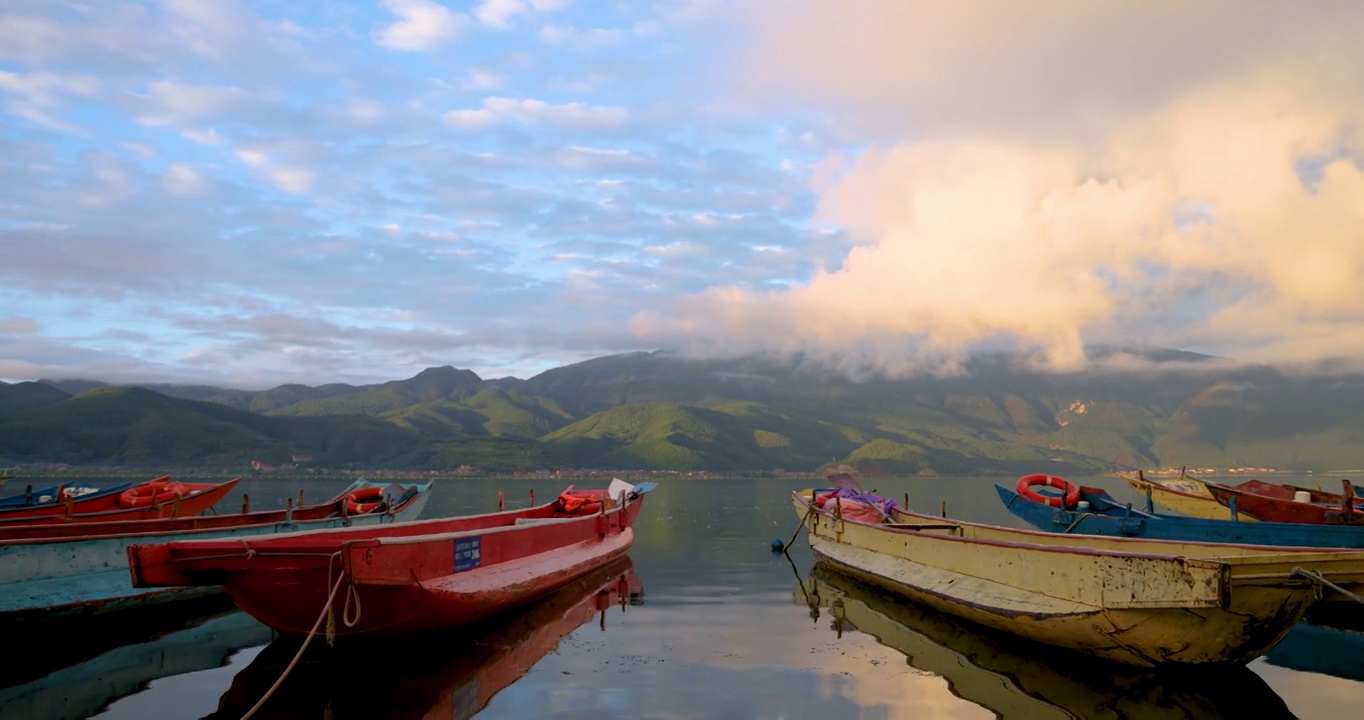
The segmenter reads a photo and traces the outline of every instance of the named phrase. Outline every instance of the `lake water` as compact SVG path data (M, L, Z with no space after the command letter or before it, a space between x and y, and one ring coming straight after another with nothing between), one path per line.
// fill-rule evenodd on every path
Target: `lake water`
M1303 624L1266 657L1230 671L1177 677L1127 671L969 628L833 575L815 572L803 537L788 557L770 550L772 539L787 540L797 524L788 492L808 483L774 480L666 481L646 497L629 563L587 579L531 609L469 632L329 651L319 638L256 717L531 718L725 718L1358 717L1364 707L1364 635ZM270 632L239 612L218 606L141 638L122 621L89 636L88 658L35 678L14 666L0 691L0 718L239 718L263 695L296 653L297 641L274 640ZM950 516L1020 527L997 501L990 478L903 479L867 482L889 497L908 495L913 508L936 513L944 500ZM533 487L543 502L563 488L556 481L445 481L438 481L423 518L494 510L499 486L511 504L525 504ZM237 508L245 491L257 509L278 504L302 488L313 501L341 489L345 480L287 481L249 477L223 506ZM1120 480L1084 479L1130 501L1137 498ZM23 649L6 647L7 662L22 662Z

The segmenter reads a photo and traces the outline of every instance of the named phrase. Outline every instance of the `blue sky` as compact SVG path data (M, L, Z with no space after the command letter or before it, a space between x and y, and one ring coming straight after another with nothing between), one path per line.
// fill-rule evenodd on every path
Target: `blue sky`
M1105 5L1101 12L1084 0L1039 0L1004 14L993 0L477 0L358 0L324 3L278 0L12 0L0 3L0 378L77 377L264 387L283 382L364 382L406 377L435 364L517 377L606 353L667 348L704 356L799 353L860 374L951 370L972 351L1011 349L1048 368L1082 367L1091 343L1177 347L1257 362L1298 363L1364 356L1364 94L1342 91L1364 75L1364 4L1327 0L1298 8L1267 0Z
M823 151L817 122L796 115L723 110L725 65L707 48L725 40L712 30L720 2L426 1L311 3L180 0L162 3L7 2L0 11L0 144L4 161L0 191L2 376L85 376L256 384L388 379L441 363L470 368L486 376L519 375L609 352L658 347L629 334L626 321L639 311L714 285L781 286L804 279L818 262L837 262L836 243L810 239L814 198L805 176Z

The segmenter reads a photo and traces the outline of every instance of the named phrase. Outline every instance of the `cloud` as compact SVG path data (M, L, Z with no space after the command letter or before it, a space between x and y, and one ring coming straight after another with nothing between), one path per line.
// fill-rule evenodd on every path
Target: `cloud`
M462 13L453 12L445 6L432 0L381 0L380 5L400 19L377 32L375 41L380 45L394 50L419 52L433 50L457 38L465 29L469 23L468 17Z
M8 317L6 318L0 318L0 332L10 333L18 335L24 335L36 333L38 329L38 325L34 319L26 317Z
M555 46L569 46L584 48L616 44L622 41L626 34L622 30L615 28L593 28L584 30L569 26L552 24L543 26L538 34L539 38L547 44Z
M506 121L534 125L576 127L617 127L625 124L630 117L626 108L611 106L595 106L578 103L555 104L533 99L519 99L492 97L484 100L481 108L449 111L443 116L447 124L460 129L477 129L490 127Z
M205 193L208 185L204 178L189 165L178 163L170 166L162 176L161 180L163 186L167 192L179 195L196 196Z
M776 291L720 286L680 302L671 313L639 316L634 323L641 339L660 343L674 337L700 352L806 351L902 371L949 361L982 348L1039 351L1053 368L1084 364L1086 343L1119 341L1219 349L1246 359L1277 361L1364 353L1364 190L1364 98L1338 84L1364 75L1364 7L1344 2L1314 4L1302 12L1268 1L1104 6L1057 0L1002 14L994 2L933 3L885 2L852 13L833 0L815 0L799 5L765 4L751 16L749 62L737 91L771 104L814 103L868 146L851 159L831 155L815 172L820 207L815 221L844 228L855 244L835 266L817 271L798 287Z
M465 77L461 82L461 88L472 90L491 90L502 86L506 81L505 76L491 71L476 69L471 69L466 73Z

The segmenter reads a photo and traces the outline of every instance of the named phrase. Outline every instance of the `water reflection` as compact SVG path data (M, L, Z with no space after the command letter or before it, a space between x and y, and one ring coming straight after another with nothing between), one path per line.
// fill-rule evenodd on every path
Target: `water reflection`
M0 716L19 718L43 718L49 720L85 718L99 711L118 699L140 691L154 680L222 666L234 651L268 642L275 636L271 630L244 613L235 610L205 617L198 617L181 628L157 637L111 649L79 664L66 667L26 683L0 689ZM66 643L55 636L50 642L59 645Z
M1352 629L1328 627L1304 622L1295 626L1285 638L1265 655L1265 661L1275 666L1347 679L1364 681L1364 632Z
M861 632L902 653L911 666L943 677L954 695L984 707L1005 718L1085 718L1108 717L1133 718L1259 718L1294 717L1285 704L1257 674L1242 666L1163 672L1144 671L1081 656L969 626L932 611L921 610L879 590L820 565L795 590L794 601L808 605L813 621L825 624L840 640L845 633Z
M642 602L642 588L628 558L572 584L523 611L466 631L430 635L419 639L341 642L333 649L315 640L289 675L254 717L259 718L468 718L479 712L499 691L516 681L572 631L594 620L606 631L608 610ZM261 651L249 665L236 675L211 718L239 718L263 697L297 653L300 641L283 637Z

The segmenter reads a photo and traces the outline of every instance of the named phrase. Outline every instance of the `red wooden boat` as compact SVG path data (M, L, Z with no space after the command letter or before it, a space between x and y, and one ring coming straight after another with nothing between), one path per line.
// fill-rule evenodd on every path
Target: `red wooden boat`
M434 720L460 720L477 715L498 693L525 675L534 665L557 648L565 636L594 620L606 631L608 611L623 612L627 604L635 604L644 590L627 557L568 585L528 607L457 633L447 633L434 637L391 639L332 649L315 641L282 685L253 717L261 719L333 716L339 720L396 716ZM239 672L220 699L217 711L205 720L238 719L263 696L289 666L297 651L297 642L279 641L264 648L248 666ZM339 676L363 677L368 685L385 688L384 693L356 693L351 685L336 682Z
M627 554L633 540L632 526L651 483L634 486L615 480L607 490L566 490L553 502L522 510L383 526L216 540L201 540L129 546L128 557L135 587L222 585L242 609L281 633L306 636L317 629L324 613L334 613L336 635L398 635L467 625L539 598Z
M70 507L72 513L100 512L118 507L118 499L124 492L146 484L168 482L171 476L163 476L140 484L125 483L102 488L79 485L62 484L35 490L30 486L22 493L0 498L0 518L17 518L66 513Z
M52 508L28 508L0 512L0 528L48 524L121 522L193 516L205 511L227 495L239 483L240 477L221 483L168 483L160 479L129 488L119 495L104 497L99 505L106 508L101 510L81 506L79 498ZM171 491L147 495L136 495L125 502L124 498L144 487L159 488L154 484L179 486ZM150 497L151 503L140 503L140 497Z
M1290 523L1321 524L1364 525L1364 503L1355 498L1353 485L1347 480L1343 480L1344 494L1337 494L1252 481L1234 487L1211 483L1205 483L1218 502L1234 510L1265 521ZM1309 502L1295 501L1293 495L1295 491L1308 492Z
M366 512L351 512L352 503L347 502L354 495L374 489L382 492L383 488L361 480L323 503L305 506L300 491L297 507L290 498L288 508L250 512L245 502L243 512L237 513L91 522L62 517L58 521L40 524L0 522L0 541L63 539L77 537L85 538L162 533L179 533L236 528L292 522L299 523L394 510L386 503L362 509ZM397 497L391 505L397 506L405 500Z

